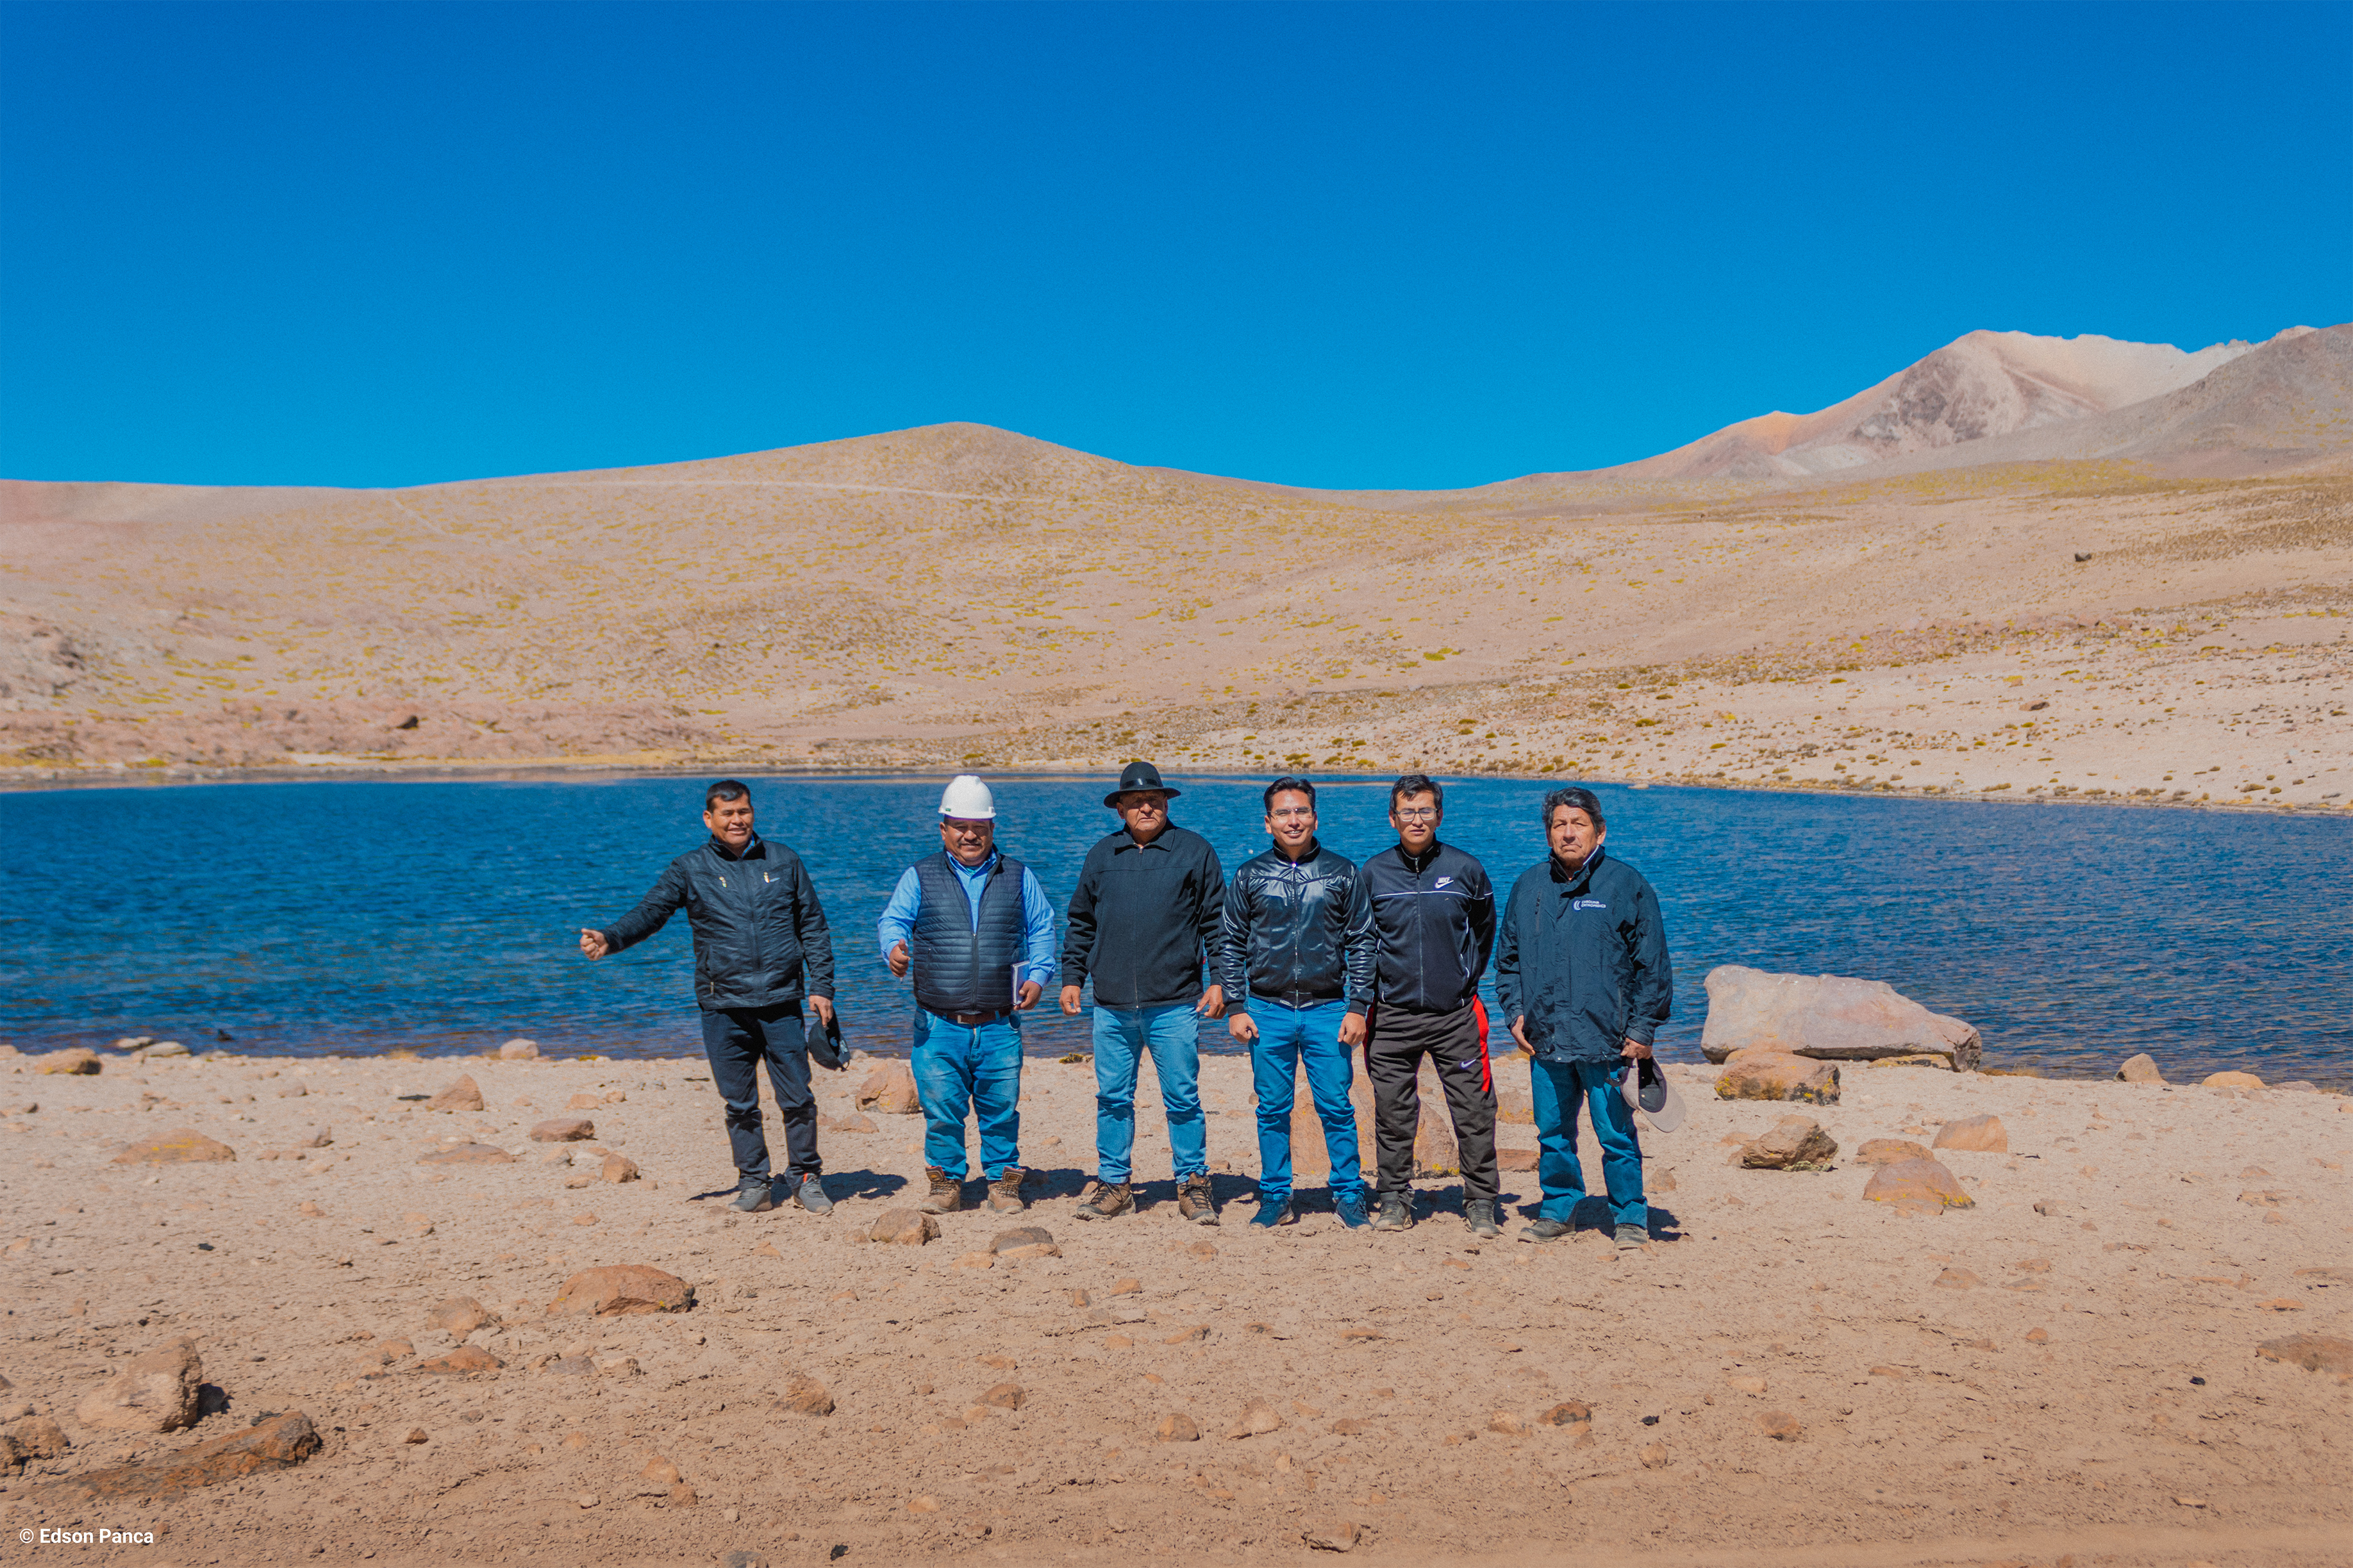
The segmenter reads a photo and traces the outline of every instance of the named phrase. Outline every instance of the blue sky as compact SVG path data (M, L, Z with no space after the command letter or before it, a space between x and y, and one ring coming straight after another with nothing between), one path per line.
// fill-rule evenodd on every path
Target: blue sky
M966 418L1120 458L1300 484L1429 489L1634 459L1764 410L1825 406L1975 327L2203 343L2353 319L2353 5L135 5L0 3L0 475L29 479L379 485L696 458Z

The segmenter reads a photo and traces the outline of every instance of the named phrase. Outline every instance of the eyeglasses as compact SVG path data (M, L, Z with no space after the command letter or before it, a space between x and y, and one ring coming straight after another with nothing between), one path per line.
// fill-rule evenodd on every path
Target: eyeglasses
M1440 815L1440 809L1432 807L1418 808L1398 808L1393 814L1399 822L1437 821Z

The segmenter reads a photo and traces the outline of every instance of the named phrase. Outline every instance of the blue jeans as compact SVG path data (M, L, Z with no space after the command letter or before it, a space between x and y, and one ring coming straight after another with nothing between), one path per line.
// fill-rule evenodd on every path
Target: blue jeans
M1140 1058L1149 1050L1161 1094L1170 1141L1175 1176L1179 1180L1207 1172L1206 1129L1198 1096L1198 1019L1192 1004L1179 1003L1143 1008L1110 1008L1098 1005L1093 1011L1093 1056L1097 1087L1097 1180L1111 1185L1129 1181L1134 1129L1134 1098Z
M1587 1196L1584 1174L1577 1154L1578 1100L1581 1096L1590 1106L1596 1134L1603 1151L1603 1177L1617 1225L1649 1226L1641 1154L1632 1109L1625 1103L1620 1090L1625 1061L1535 1061L1532 1063L1531 1080L1534 1116L1541 1149L1539 1174L1543 1196L1539 1217L1565 1223L1572 1220L1577 1205Z
M1331 1163L1328 1187L1335 1199L1365 1193L1354 1110L1348 1096L1353 1074L1353 1054L1339 1043L1338 1031L1346 1013L1345 1001L1335 1000L1297 1008L1253 996L1247 1010L1260 1030L1251 1052L1261 1163L1258 1189L1261 1202L1282 1203L1292 1197L1293 1184L1291 1138L1298 1068L1303 1065Z
M978 1121L984 1176L993 1181L1018 1163L1019 1095L1022 1052L1018 1015L968 1028L918 1007L914 1019L912 1066L925 1121L924 1161L959 1181L967 1175L965 1121L968 1110Z

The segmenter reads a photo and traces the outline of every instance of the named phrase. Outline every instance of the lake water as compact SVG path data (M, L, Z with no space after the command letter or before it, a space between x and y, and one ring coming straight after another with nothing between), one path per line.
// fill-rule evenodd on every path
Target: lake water
M257 1054L478 1052L521 1035L552 1054L671 1055L700 1052L684 915L637 949L593 965L576 952L577 927L607 923L633 905L670 858L700 842L700 782L669 776L443 782L366 780L45 789L0 794L0 1038L30 1051L143 1033ZM1662 896L1677 976L1662 1056L1697 1060L1708 969L1719 963L1873 977L1981 1029L1990 1064L2103 1076L2132 1052L2151 1051L2173 1079L2229 1068L2342 1087L2353 1081L2353 824L2342 819L1658 788L1601 787L1612 852L1646 873ZM835 931L844 1024L860 1045L903 1050L911 1005L877 954L872 923L901 868L934 847L938 779L756 779L761 830L797 849L812 869ZM1096 782L997 780L1002 844L1032 863L1059 908L1090 842L1115 825ZM1482 858L1501 891L1542 853L1536 781L1450 780L1444 837ZM1257 784L1179 779L1175 820L1210 837L1229 868L1264 846ZM1345 782L1323 792L1323 839L1359 860L1388 844L1386 784ZM1027 1024L1033 1054L1083 1048L1084 1025L1052 1013L1050 999Z

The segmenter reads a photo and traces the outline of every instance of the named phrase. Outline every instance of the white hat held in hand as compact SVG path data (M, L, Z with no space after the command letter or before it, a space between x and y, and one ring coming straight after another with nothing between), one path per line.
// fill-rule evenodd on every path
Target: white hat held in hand
M1674 1131L1685 1118L1685 1109L1679 1095L1651 1058L1629 1063L1623 1078L1622 1095L1629 1106L1641 1112L1653 1130L1663 1132Z
M996 816L992 791L978 775L962 774L952 779L944 791L939 808L941 816L968 820L992 820Z

